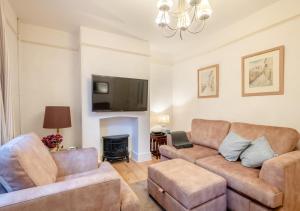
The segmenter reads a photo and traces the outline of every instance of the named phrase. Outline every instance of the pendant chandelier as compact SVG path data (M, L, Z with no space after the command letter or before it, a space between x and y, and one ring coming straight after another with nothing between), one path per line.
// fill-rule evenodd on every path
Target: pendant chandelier
M158 0L157 5L159 12L156 18L156 24L160 27L162 31L164 36L168 38L174 37L178 31L181 41L183 38L183 33L188 32L192 34L197 34L203 31L206 25L207 21L212 15L212 9L210 5L208 0L178 0L178 5L177 10L171 11L173 4L173 0Z

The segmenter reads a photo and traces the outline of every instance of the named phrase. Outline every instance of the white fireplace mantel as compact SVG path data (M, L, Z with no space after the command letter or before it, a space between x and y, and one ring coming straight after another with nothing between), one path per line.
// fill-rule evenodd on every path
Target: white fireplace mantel
M98 151L100 158L102 157L102 141L101 143L102 136L111 135L117 135L121 133L124 134L124 131L119 130L116 127L115 131L110 130L110 134L101 134L101 126L100 121L108 119L115 118L115 124L118 124L118 119L123 118L134 119L133 123L127 122L126 124L132 124L131 127L133 127L134 133L133 137L131 137L131 150L132 159L138 162L146 161L151 159L149 136L150 133L149 128L149 112L111 112L107 113L103 112L104 113L91 113L88 118L84 118L83 131L82 137L83 135L82 147L95 147ZM123 126L126 127L126 125Z

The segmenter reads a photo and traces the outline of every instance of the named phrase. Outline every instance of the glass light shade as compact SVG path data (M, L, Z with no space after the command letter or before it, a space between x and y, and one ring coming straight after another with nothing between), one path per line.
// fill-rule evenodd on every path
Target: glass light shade
M190 26L191 22L189 15L187 12L182 12L184 13L179 14L177 24L177 28L182 29L180 30L185 30Z
M162 11L166 11L170 10L170 9L173 5L173 1L171 0L159 0L157 3L157 8Z
M204 20L210 18L212 14L212 9L208 0L201 0L200 6L199 4L196 8L196 17L201 20Z
M170 122L170 116L167 114L162 114L164 115L160 115L158 118L158 122L164 124L169 124Z
M199 5L201 0L187 0L188 4L192 5L190 6L195 6Z
M157 16L155 22L159 25L157 26L163 27L169 24L170 23L170 19L169 15L167 11L162 11L160 10Z

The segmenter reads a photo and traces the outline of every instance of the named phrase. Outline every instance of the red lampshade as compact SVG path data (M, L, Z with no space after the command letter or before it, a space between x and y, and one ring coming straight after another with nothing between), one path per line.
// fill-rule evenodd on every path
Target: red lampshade
M70 107L60 106L46 106L45 108L45 112L43 128L55 129L66 128L71 127L71 122Z

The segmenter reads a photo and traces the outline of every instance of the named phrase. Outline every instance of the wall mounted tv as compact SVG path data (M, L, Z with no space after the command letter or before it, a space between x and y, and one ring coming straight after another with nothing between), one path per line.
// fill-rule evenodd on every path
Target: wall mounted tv
M92 112L109 111L147 111L148 103L148 80L135 79L129 78L113 77L96 75L92 75Z

